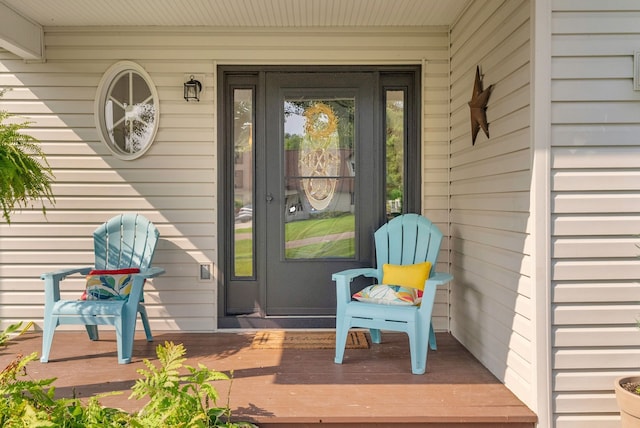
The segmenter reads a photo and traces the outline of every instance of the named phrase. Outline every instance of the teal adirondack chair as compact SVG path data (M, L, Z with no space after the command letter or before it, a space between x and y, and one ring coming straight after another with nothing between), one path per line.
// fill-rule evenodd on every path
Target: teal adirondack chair
M98 325L113 325L116 331L118 360L119 364L126 364L131 361L137 314L140 313L147 340L153 340L143 299L143 287L146 279L156 277L164 273L164 269L151 266L159 236L159 232L153 224L143 216L138 214L122 214L112 218L95 230L93 234L95 262L95 266L66 269L41 275L45 286L45 306L41 362L47 363L56 326L66 324L85 325L90 340L98 340ZM86 300L60 300L60 281L73 274L89 275L92 270L101 270L91 277L99 281L93 291L98 290L98 296L92 295ZM117 275L119 270L134 268L129 275ZM120 282L112 289L114 277ZM106 290L107 294L102 294L102 290Z
M342 364L348 332L353 327L368 328L373 342L381 343L381 330L398 331L408 333L409 339L412 374L423 374L426 370L428 343L434 351L437 346L431 320L437 286L444 285L453 279L451 274L435 272L436 263L443 235L438 228L427 219L417 214L404 214L393 219L378 229L374 234L376 253L377 268L365 268L351 269L332 274L332 278L336 284L337 295L335 363ZM357 277L361 276L374 278L378 284L382 284L386 263L389 270L401 266L412 269L422 262L430 262L431 267L424 285L421 303L415 304L397 298L398 293L389 293L389 287L374 287L379 290L384 289L385 293L376 295L372 292L371 298L360 301L353 299L350 288L351 282ZM362 296L363 292L355 294Z

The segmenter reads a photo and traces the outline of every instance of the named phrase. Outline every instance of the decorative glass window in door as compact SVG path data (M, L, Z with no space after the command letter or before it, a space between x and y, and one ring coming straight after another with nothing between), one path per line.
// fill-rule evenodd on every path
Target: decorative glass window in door
M302 259L351 258L355 257L355 157L354 134L355 98L300 99L289 98L284 101L284 147L285 161L284 187L285 203L284 224L285 259Z
M156 88L147 72L138 64L128 61L123 61L117 63L108 69L101 80L96 98L95 111L96 122L100 137L114 155L122 159L128 160L140 157L149 149L154 139L158 126L159 111L158 107L159 103Z

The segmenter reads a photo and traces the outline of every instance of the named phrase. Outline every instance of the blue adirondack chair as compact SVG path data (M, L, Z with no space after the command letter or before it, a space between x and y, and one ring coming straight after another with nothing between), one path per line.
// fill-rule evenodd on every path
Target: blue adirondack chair
M435 272L436 263L443 236L439 229L427 219L417 214L404 214L393 219L378 229L374 234L376 253L377 268L365 268L351 269L332 274L332 278L336 284L337 295L335 363L342 364L348 332L352 327L369 328L372 342L381 343L381 330L399 331L407 333L409 337L412 373L423 374L426 369L428 343L434 351L437 346L431 320L437 286L445 284L453 279L451 274ZM430 262L432 267L425 283L421 303L417 305L394 305L368 301L353 300L350 288L352 280L359 276L375 278L378 284L382 284L384 265L414 265L426 261Z
M158 229L147 219L140 214L122 214L112 218L95 230L93 234L94 244L95 266L74 268L41 274L45 287L45 306L41 362L47 363L56 326L67 324L85 325L90 340L99 340L97 325L113 325L116 331L118 360L119 364L128 364L131 360L137 315L140 312L147 340L153 340L143 299L143 287L146 279L156 277L164 273L164 269L151 266L159 235ZM74 274L88 275L93 270L100 270L98 279L105 281L115 278L120 278L126 286L121 295L106 287L113 294L106 298L98 296L97 300L60 300L60 282L67 277ZM129 275L109 275L109 271L116 271L129 268L137 268L140 272Z

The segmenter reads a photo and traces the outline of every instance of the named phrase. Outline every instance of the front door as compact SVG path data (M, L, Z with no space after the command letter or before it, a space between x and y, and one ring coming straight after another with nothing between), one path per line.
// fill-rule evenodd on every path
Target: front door
M379 73L375 71L294 71L268 70L252 75L231 73L222 83L226 94L221 100L233 108L227 111L223 136L227 147L234 147L233 156L223 150L222 159L232 160L233 170L226 166L228 181L222 189L233 197L227 199L222 224L228 224L223 244L226 279L220 310L225 312L218 323L222 327L333 327L336 301L332 273L345 269L373 265L373 233L386 218L387 190L384 127L380 124L386 118Z
M374 120L374 79L371 73L339 73L271 73L267 75L266 86L267 113L266 126L266 280L265 311L267 316L296 315L331 315L335 313L336 302L331 273L371 261L371 232L378 226L384 215L381 195L373 190L382 177L374 172L380 159L370 145L375 139Z

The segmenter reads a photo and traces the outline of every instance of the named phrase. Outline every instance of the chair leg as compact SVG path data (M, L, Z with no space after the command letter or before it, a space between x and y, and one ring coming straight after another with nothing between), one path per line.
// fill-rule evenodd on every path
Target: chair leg
M410 328L407 333L409 336L411 360L412 373L418 375L424 374L426 370L427 355L428 349L428 335L422 328L418 327L419 328Z
M431 350L435 351L437 350L437 346L435 332L433 328L433 326L430 322L429 333L429 343Z
M139 313L140 313L146 337L147 342L152 342L153 338L149 323L147 314L146 309L143 305L139 304L138 309Z
M371 328L369 330L372 342L372 343L379 344L381 343L381 332L379 329L375 329Z
M58 324L58 316L50 316L49 318L45 319L43 331L42 342L42 351L40 359L41 363L47 363L49 359L50 350L55 330Z
M127 339L127 333L121 333L117 332L117 342L118 364L128 364L131 362L132 346Z
M135 329L137 313L137 309L134 305L133 311L131 308L124 308L118 320L117 319L115 325L117 340L118 360L119 364L128 364L131 362L134 338L135 336Z
M96 325L85 325L86 330L90 339L90 340L95 341L99 340L98 326Z
M349 330L349 322L345 320L337 320L336 325L336 338L335 357L334 362L338 364L342 364L344 353L345 351L347 338Z

